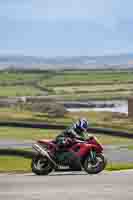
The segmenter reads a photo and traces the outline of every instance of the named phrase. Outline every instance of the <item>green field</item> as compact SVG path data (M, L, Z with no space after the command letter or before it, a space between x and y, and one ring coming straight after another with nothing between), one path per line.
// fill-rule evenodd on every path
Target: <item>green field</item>
M77 100L84 99L103 99L122 98L126 98L132 94L133 88L132 84L133 82L133 73L125 72L97 72L93 72L89 71L91 72L74 73L70 74L71 73L66 73L59 75L57 75L48 80L42 80L41 85L42 86L46 85L52 89L56 95L62 95L62 98L69 100L74 100L79 99Z
M12 97L17 96L34 96L42 94L42 92L38 89L32 86L19 86L15 85L17 86L0 86L0 96L4 97L8 96Z
M41 76L43 75L34 73L30 72L32 73L20 72L10 72L6 71L8 72L4 71L6 72L0 72L0 84L3 83L9 83L11 84L15 82L22 81L28 81L39 80Z
M66 86L70 84L73 85L85 84L94 83L108 83L113 82L117 83L120 82L124 82L124 83L129 81L133 81L133 73L131 72L110 72L112 71L106 72L87 71L85 72L80 73L74 72L76 73L65 72L58 75L58 74L54 76L50 79L44 80L42 81L42 85L45 84L47 84L47 86L57 86L55 85L62 86Z
M49 96L54 97L52 98L58 97L65 100L96 99L104 99L121 98L125 98L129 97L132 93L133 89L132 83L133 83L133 71L127 72L119 71L113 72L115 71L91 71L54 71L53 72L47 71L42 71L41 73L35 72L28 73L26 72L0 72L0 96L12 96L35 95L44 95L43 90L48 89L49 91ZM40 90L38 86L42 87Z

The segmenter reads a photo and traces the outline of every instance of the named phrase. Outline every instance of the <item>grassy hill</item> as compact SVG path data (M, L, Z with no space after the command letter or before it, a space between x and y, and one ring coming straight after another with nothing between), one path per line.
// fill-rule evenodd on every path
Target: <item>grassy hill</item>
M83 99L81 100L98 99L110 99L127 98L132 95L133 89L133 71L112 71L114 70L98 71L86 70L82 71L78 70L77 71L73 70L61 71L29 71L9 71L5 70L0 72L0 97L13 96L45 96L46 94L53 99L58 98L64 100L78 100Z

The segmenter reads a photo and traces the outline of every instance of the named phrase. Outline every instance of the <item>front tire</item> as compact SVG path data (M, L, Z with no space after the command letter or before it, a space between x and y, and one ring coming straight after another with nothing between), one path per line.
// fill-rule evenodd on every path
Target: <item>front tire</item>
M35 157L32 159L31 165L32 171L32 172L36 174L37 175L48 175L51 171L52 173L53 167L53 165L52 164L47 157L44 157L39 155Z
M96 157L95 163L92 163L91 158L90 160L90 156L87 156L83 164L83 167L85 171L89 174L97 174L104 170L107 164L107 161L103 154L97 154Z

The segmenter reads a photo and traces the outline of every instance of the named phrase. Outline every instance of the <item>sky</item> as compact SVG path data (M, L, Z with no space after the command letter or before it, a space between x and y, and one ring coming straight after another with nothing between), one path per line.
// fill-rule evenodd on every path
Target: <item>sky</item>
M14 54L31 55L48 57L63 56L85 56L100 55L126 53L133 53L133 11L132 13L133 4L133 0L0 0L0 54Z

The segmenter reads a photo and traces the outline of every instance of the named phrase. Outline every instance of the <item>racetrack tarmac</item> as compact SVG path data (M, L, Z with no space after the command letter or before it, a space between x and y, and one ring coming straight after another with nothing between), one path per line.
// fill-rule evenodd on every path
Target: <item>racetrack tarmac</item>
M12 175L2 174L0 176L0 199L3 200L53 200L51 199L58 200L115 200L133 200L133 170L128 171L112 172L103 172L97 175L87 175L82 172L68 173L70 172L64 173L52 173L48 176L36 176L32 174L16 174Z

